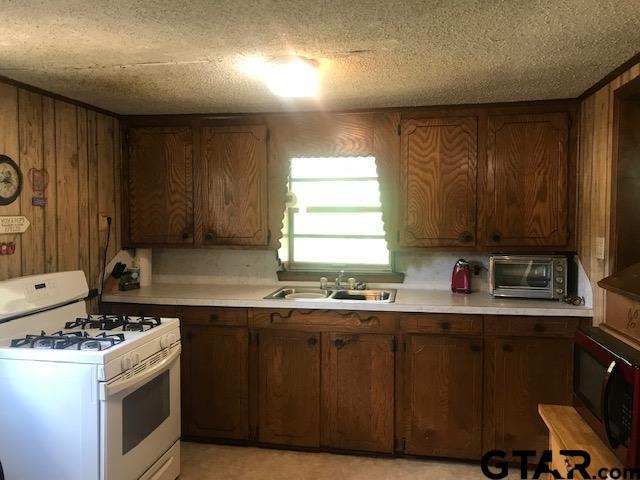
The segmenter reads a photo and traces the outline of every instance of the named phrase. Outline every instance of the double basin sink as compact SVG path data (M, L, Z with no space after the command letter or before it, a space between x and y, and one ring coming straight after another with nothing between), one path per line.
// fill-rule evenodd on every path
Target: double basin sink
M331 288L324 290L319 288L309 287L290 287L289 286L279 288L265 297L265 299L295 300L306 301L331 302L355 302L378 303L394 303L396 294L396 289L389 289L381 290L375 289L359 290L339 289Z

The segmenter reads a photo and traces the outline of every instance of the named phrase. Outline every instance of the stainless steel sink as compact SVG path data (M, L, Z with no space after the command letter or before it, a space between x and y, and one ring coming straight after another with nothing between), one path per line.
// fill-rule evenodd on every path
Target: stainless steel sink
M360 290L332 289L323 290L319 288L309 287L290 287L286 286L278 289L263 298L268 299L295 300L326 302L351 302L358 303L362 302L371 303L394 303L397 291L394 289L383 289L379 290L375 289Z
M293 299L302 300L325 300L330 296L332 292L327 290L323 290L319 288L309 287L281 287L263 298L268 299L286 299L295 300Z
M335 300L351 300L373 302L371 301L380 302L392 303L395 299L395 290L337 290L329 297Z

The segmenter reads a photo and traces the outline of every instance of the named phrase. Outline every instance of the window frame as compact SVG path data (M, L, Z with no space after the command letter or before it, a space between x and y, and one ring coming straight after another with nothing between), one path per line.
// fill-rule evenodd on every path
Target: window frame
M349 272L378 273L395 273L395 255L388 247L387 242L388 264L327 263L315 262L294 262L294 238L321 238L344 239L382 239L386 241L386 231L383 224L383 235L346 235L294 234L294 228L295 222L294 217L299 211L298 207L286 206L286 226L283 235L287 242L287 260L284 264L288 271L297 271L319 272L344 270ZM307 207L307 211L313 213L349 213L372 212L384 214L381 198L380 207L369 207L341 206L323 207L319 206ZM342 177L320 178L293 178L290 172L287 178L288 191L292 191L292 182L302 182L319 183L329 181L370 181L375 180L379 186L380 180L379 176L373 177ZM375 155L360 155L359 157L373 157L375 163ZM306 158L304 157L290 157L289 162L294 158ZM340 158L338 155L327 158ZM354 156L343 156L347 158Z

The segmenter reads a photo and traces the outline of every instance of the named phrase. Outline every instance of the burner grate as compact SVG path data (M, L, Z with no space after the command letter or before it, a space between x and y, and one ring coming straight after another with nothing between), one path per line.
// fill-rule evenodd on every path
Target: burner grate
M119 329L123 331L145 331L160 325L161 321L159 317L132 317L124 315L102 315L98 316L91 316L84 318L78 318L74 321L65 323L65 329L81 328L82 329L96 329L105 331L109 331Z
M48 335L44 331L39 335L27 334L24 338L11 340L10 346L15 348L54 349L65 349L74 348L78 350L104 350L125 340L124 334L107 335L105 332L92 338L88 333L83 331L68 332L59 331Z

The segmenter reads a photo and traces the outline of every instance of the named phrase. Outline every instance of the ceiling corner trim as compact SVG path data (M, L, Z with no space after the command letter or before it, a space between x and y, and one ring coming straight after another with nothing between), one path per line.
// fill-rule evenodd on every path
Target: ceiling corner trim
M617 67L608 74L606 75L600 80L590 87L577 97L578 100L582 101L593 94L600 89L608 84L617 77L625 72L637 64L640 64L640 51L626 61Z
M122 115L118 113L99 107L53 92L21 82L5 76L0 75L0 82L17 87L17 88L25 90L61 101L83 108L87 109L119 119L121 119Z

